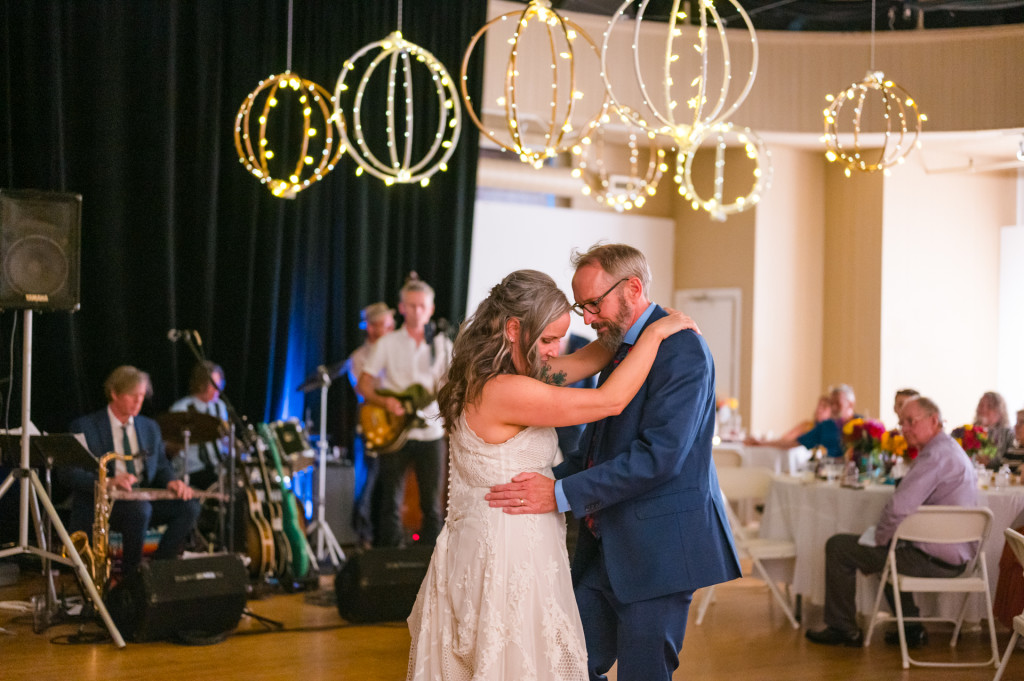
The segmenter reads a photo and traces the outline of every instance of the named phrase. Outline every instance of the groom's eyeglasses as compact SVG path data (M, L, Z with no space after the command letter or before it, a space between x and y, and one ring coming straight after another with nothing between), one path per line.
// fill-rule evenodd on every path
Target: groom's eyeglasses
M622 283L628 281L629 276L621 279L617 282L604 293L597 298L581 303L574 303L571 308L573 312L581 316L586 312L595 315L600 314L600 305L604 298L612 292L617 287Z

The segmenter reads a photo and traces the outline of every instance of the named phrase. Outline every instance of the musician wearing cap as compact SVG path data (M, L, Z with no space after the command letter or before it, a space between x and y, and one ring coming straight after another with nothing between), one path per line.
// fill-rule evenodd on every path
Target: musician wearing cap
M228 418L227 408L220 395L225 383L223 368L210 361L196 363L191 372L189 382L189 395L176 401L170 408L170 412L193 413L211 416L221 422L226 422ZM200 432L191 432L191 442L182 457L183 461L178 470L187 473L190 486L199 489L208 489L218 481L220 463L227 455L227 445L225 438L209 441Z
M395 326L394 311L385 302L375 302L362 309L360 327L365 330L365 342L351 353L345 363L345 368L358 400L362 402L364 398L358 393L357 385L367 359L376 343L380 338L394 330ZM378 460L374 451L364 447L358 450L356 457L361 456L365 478L353 512L353 526L363 546L371 546L374 535L374 527L378 514L379 503L374 503L374 499L379 499L379 494L374 493L379 470Z
M434 312L434 290L413 274L400 291L399 311L405 320L402 327L378 339L367 358L357 384L357 390L367 402L384 408L397 416L410 415L410 427L402 434L407 438L401 448L379 456L380 517L373 545L388 547L401 546L404 541L401 520L406 470L411 465L415 471L423 517L420 532L422 543L433 544L442 527L441 491L445 452L444 433L435 396L440 382L448 370L453 343L445 334L436 332L431 319ZM411 403L418 405L410 414Z
M178 557L194 527L200 510L199 501L192 499L192 490L176 477L166 455L159 425L153 419L140 415L142 404L151 391L149 375L132 366L119 366L105 379L104 388L108 403L105 408L73 420L70 431L84 435L88 450L98 458L112 452L133 457L127 461L117 459L107 465L107 490L130 492L134 487L165 488L174 498L154 501L117 500L112 504L108 529L122 534L123 550L123 574L130 574L141 562L144 539L148 528L166 525L166 529L153 556L154 560ZM91 533L95 510L94 487L100 471L69 468L62 471L65 483L73 491L69 530Z

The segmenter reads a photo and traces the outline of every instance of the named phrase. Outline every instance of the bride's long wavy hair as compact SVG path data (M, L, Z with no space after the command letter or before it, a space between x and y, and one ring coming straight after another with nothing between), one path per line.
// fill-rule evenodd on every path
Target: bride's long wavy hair
M516 373L513 361L513 344L505 333L506 323L513 318L519 320L520 328L518 343L520 354L526 359L527 375L539 377L541 368L536 344L546 326L571 310L565 295L550 276L536 270L518 270L508 275L494 287L472 316L463 323L454 344L452 358L446 381L439 391L438 401L446 430L451 432L464 408L478 399L487 381L498 375Z

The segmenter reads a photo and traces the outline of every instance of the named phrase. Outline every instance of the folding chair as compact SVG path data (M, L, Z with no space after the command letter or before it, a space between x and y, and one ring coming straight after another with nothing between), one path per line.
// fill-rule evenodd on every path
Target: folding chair
M992 681L999 681L1003 674L1020 635L1024 635L1024 612L1013 617L1013 631L1005 652L994 677ZM1016 557L1019 564L1024 568L1024 535L1010 528L1005 528L1004 535L1007 543Z
M737 550L741 560L749 560L754 574L765 582L794 629L799 627L789 597L782 592L764 566L763 561L780 560L794 560L796 556L796 546L792 541L761 538L755 535L755 531L741 523L729 501L744 502L764 501L772 481L772 473L766 469L755 467L724 467L717 470L721 490L726 501L725 505ZM696 624L701 624L708 607L713 600L716 586L708 587L698 610Z
M993 513L986 507L920 506L918 511L905 518L898 527L891 542L875 601L874 609L864 645L869 646L872 633L879 620L879 612L887 581L892 586L896 618L883 616L882 620L896 619L900 643L903 669L907 669L911 665L937 667L966 667L994 665L998 662L998 652L987 569L983 547L990 531ZM909 655L904 626L905 622L950 622L955 625L950 644L951 648L956 645L969 599L971 593L980 593L984 595L991 647L991 658L981 662L939 662L916 660ZM976 551L959 576L945 578L919 577L900 574L896 562L896 549L900 541L935 543L976 543ZM959 615L955 620L944 617L904 617L900 597L901 592L964 593Z
M743 465L743 459L741 453L736 449L729 447L713 447L712 452L712 456L717 469L732 467L739 467Z

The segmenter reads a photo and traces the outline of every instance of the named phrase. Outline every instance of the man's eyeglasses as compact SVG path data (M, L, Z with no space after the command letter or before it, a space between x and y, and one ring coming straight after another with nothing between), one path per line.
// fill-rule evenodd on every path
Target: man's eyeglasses
M580 303L573 304L571 308L573 312L581 316L586 312L595 315L600 314L600 305L604 298L612 292L617 287L622 283L628 281L629 276L621 279L600 296L591 300Z
M912 427L917 423L928 417L926 416L920 416L916 418L901 418L897 424L902 428L908 428Z

